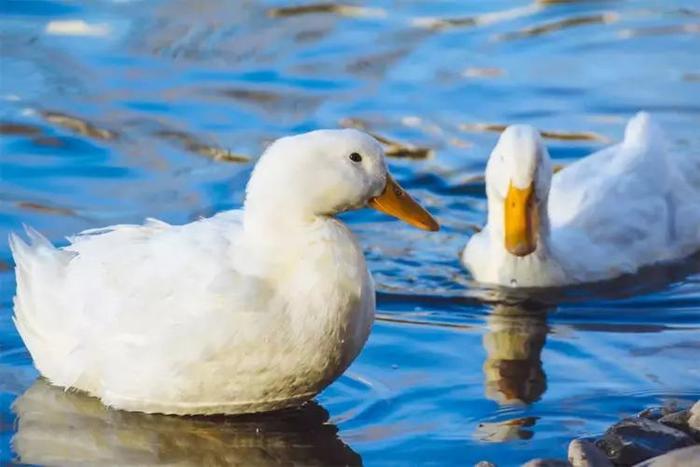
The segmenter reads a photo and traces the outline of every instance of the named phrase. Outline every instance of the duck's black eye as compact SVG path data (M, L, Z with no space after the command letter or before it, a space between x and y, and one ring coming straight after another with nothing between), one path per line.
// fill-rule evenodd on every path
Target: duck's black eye
M352 153L349 157L353 162L361 162L362 160L362 156L359 154L355 152L356 153Z

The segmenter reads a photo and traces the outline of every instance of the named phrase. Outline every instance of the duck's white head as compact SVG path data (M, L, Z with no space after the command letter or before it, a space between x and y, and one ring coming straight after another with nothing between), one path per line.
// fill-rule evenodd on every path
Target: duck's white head
M432 216L412 199L393 179L387 170L382 147L374 138L358 130L345 129L341 130L320 130L279 139L269 146L257 163L246 189L245 211L247 221L267 223L272 220L290 219L294 222L307 222L322 216L331 216L346 211L369 206L396 217L416 227L426 230L438 230L438 224Z
M489 225L491 230L495 227L494 233L502 237L506 250L513 255L521 257L531 254L537 247L540 237L548 227L546 216L546 207L552 174L550 157L538 131L530 125L512 125L504 130L490 156L487 167L486 176L487 193L489 204Z

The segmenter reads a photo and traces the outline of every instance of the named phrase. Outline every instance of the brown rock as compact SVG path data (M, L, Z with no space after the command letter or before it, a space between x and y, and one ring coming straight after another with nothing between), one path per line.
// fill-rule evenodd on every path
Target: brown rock
M690 410L683 410L678 412L672 413L664 416L657 421L665 425L682 431L694 438L696 441L700 441L700 430L690 425L691 414Z
M690 409L691 415L700 415L700 400L698 400Z
M683 432L649 419L633 417L623 420L610 427L600 440L596 441L596 445L604 451L609 459L615 464L632 465L663 454L672 450L692 445L694 441L690 436Z
M662 455L645 461L634 466L635 467L694 467L700 465L700 446L691 446L684 448L674 450Z
M582 439L573 440L569 445L568 450L568 461L575 467L612 467L612 463L608 459L605 453L593 443L587 440Z
M691 407L690 412L690 416L688 422L689 427L697 432L700 432L700 399Z

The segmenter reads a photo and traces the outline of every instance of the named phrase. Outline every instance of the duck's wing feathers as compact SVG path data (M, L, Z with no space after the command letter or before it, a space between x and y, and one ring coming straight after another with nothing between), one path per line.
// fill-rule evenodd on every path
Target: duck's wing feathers
M175 226L151 219L143 225L122 225L84 232L73 238L67 247L58 249L38 233L29 230L30 243L26 243L16 236L12 236L11 245L17 266L17 295L15 299L15 321L40 370L58 384L72 386L86 368L100 368L99 361L90 366L89 358L101 358L100 352L118 352L127 347L136 347L153 339L178 335L186 340L188 333L212 332L211 329L196 329L198 325L211 327L217 320L206 314L237 304L243 308L251 305L245 302L257 296L248 292L263 287L254 277L242 276L233 267L237 234L242 229L240 212L230 212L182 226ZM235 290L247 291L237 296Z
M565 254L582 256L582 262L596 262L608 265L623 272L633 270L651 259L660 260L675 256L679 248L687 249L686 245L700 242L700 229L688 227L691 215L688 211L688 184L679 174L678 161L669 156L662 131L646 113L640 113L628 122L623 142L593 154L572 164L553 177L548 207L555 245L560 249L572 249ZM700 220L700 208L694 218ZM587 248L586 256L581 254Z

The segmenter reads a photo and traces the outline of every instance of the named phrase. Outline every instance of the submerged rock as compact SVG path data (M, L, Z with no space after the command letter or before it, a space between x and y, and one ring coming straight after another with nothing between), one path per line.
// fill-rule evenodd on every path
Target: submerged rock
M652 420L656 421L669 413L668 409L664 407L651 407L644 410L637 414L638 417Z
M592 442L584 439L576 439L569 444L568 451L568 461L575 467L612 467L612 463L608 459L605 453Z
M633 417L625 419L610 427L603 436L595 444L604 451L609 459L615 464L632 465L663 454L669 451L694 444L693 439L686 433L646 418Z
M634 467L690 467L700 465L700 446L697 445L675 450L635 465Z
M677 412L683 408L678 406L677 401L668 401L665 405L661 406L650 407L643 410L637 414L637 417L650 419L657 421L661 418L667 415Z
M557 459L547 459L539 458L537 459L533 459L522 465L522 467L571 467L569 462L563 460Z

